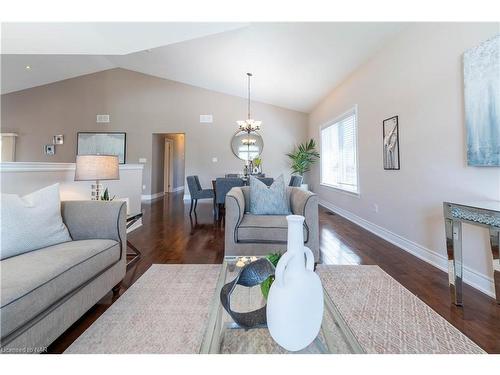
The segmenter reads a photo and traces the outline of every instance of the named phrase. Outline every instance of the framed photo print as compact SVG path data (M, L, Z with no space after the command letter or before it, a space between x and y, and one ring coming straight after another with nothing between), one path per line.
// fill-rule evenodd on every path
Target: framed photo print
M399 136L398 116L394 116L384 120L383 123L383 165L385 170L399 170L400 168Z
M122 132L79 132L77 135L77 155L94 155L98 154L105 155L118 155L120 165L126 163L126 133Z

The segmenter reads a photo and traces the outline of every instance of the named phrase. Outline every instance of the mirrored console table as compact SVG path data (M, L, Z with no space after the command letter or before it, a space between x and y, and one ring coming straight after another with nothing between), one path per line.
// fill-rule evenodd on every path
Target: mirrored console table
M496 298L496 302L500 304L500 258L499 253L500 231L500 201L485 201L483 202L459 203L443 202L445 224L447 253L448 257L449 282L452 301L459 306L463 305L462 287L463 277L462 244L462 222L489 228L490 243L493 261L494 283Z

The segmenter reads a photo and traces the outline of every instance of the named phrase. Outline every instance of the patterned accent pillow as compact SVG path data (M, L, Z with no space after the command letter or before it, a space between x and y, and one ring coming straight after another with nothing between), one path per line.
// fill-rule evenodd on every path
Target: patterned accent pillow
M257 178L250 176L250 213L257 215L289 215L290 213L289 203L287 199L286 189L283 176L281 175L274 180L273 184L269 187Z

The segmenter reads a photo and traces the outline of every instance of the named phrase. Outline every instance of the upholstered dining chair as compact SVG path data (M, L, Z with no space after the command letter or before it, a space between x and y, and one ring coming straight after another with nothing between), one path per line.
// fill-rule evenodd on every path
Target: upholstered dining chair
M187 176L186 178L191 199L190 212L190 216L193 210L193 202L194 204L194 210L196 215L196 211L198 199L214 199L214 193L213 189L202 189L198 176Z
M290 179L290 181L289 186L294 187L299 187L301 186L303 181L303 177L299 175L292 175Z
M271 186L273 184L274 180L274 178L268 177L257 177L259 180L268 186Z
M238 178L239 176L238 174L234 173L228 173L230 174L225 174L225 177L228 178Z
M215 208L216 218L219 219L221 209L225 203L226 194L234 187L239 187L244 186L244 182L242 178L216 178L215 185Z

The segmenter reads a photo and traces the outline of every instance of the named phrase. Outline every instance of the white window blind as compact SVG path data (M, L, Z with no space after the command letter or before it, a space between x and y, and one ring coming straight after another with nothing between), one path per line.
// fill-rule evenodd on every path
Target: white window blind
M359 193L358 184L358 176L357 153L357 128L356 113L354 109L321 129L321 156L320 160L321 166L321 184L356 193Z

